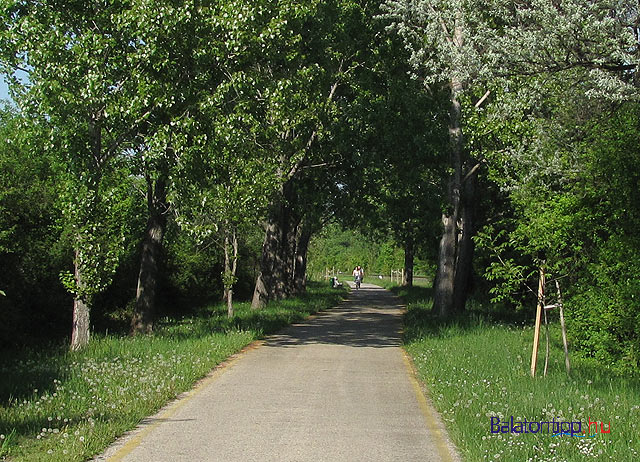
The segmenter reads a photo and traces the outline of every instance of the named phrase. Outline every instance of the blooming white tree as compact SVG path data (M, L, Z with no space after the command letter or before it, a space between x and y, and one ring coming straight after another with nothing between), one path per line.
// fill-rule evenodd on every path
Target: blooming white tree
M463 136L463 110L461 99L464 93L485 95L473 103L478 108L489 94L491 88L507 89L513 78L583 69L586 74L580 74L581 79L588 78L591 84L586 96L604 95L616 99L638 98L638 4L625 0L528 0L516 2L500 0L389 0L383 3L384 16L389 22L389 28L398 32L405 40L416 77L423 79L426 85L448 85L451 93L450 122L449 126L450 146L449 165L451 173L442 216L443 234L440 243L437 274L434 286L434 308L442 317L463 309L472 252L471 236L474 227L467 209L475 202L469 195L474 194L472 185L478 164L468 154Z

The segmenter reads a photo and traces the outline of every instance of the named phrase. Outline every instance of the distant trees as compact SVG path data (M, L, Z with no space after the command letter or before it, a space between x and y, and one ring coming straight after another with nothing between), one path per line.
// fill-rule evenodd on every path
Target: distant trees
M327 226L315 236L309 250L310 256L310 273L316 275L325 274L325 270L334 271L340 271L345 273L344 277L351 278L351 272L357 264L362 266L366 276L377 274L389 275L390 271L401 269L403 262L403 255L402 250L396 246L392 240L375 240L355 230L343 230L339 225L334 223ZM424 262L424 260L416 258L416 262ZM420 269L424 275L424 266Z

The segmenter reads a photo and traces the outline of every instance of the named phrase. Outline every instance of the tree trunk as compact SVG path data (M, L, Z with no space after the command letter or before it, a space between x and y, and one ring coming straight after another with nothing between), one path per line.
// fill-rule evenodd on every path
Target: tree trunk
M414 286L413 285L414 255L414 239L412 234L408 234L405 240L405 244L404 269L402 285L408 287Z
M273 297L273 291L274 267L279 246L278 241L279 228L277 223L270 219L265 228L265 238L263 243L261 260L260 265L260 270L257 278L253 296L251 308L256 309L263 308Z
M276 235L274 250L266 255L272 259L271 266L271 275L270 300L279 300L285 298L287 294L287 289L288 273L289 269L288 258L289 219L285 204L283 202L278 206L276 215L273 218L275 230L274 233Z
M460 239L458 243L458 252L456 266L454 301L454 305L453 309L455 313L461 313L464 311L467 298L469 293L471 277L473 272L473 258L475 246L472 238L475 233L475 195L477 180L477 172L474 171L466 178L463 187L462 206L460 220L460 226L461 230Z
M292 247L292 234L295 230L291 201L293 194L293 186L291 180L282 186L280 193L280 199L278 203L273 205L265 230L265 239L263 245L260 271L257 279L252 302L252 309L258 309L264 307L269 301L282 299L289 295L290 283L293 279L293 265L294 251ZM293 240L295 244L295 234Z
M442 218L444 230L440 241L437 270L434 285L434 300L433 309L435 313L442 317L447 317L452 313L455 276L455 267L456 235L457 231L454 218L443 213Z
M296 267L297 263L299 242L302 231L299 219L290 213L286 229L287 233L284 238L285 246L283 250L284 258L286 263L286 267L285 282L286 280L285 294L287 297L296 294Z
M438 266L434 286L434 302L433 309L441 317L447 317L453 314L454 304L455 275L456 271L458 231L457 223L460 215L460 199L463 146L463 136L461 126L461 108L458 97L462 89L462 83L452 78L451 85L451 100L449 133L450 143L450 156L449 161L452 172L448 185L447 210L442 214L443 232L440 242L438 258Z
M162 244L167 222L166 215L166 179L162 176L155 181L155 188L150 178L147 179L147 200L149 214L145 236L143 242L140 268L138 281L136 301L136 311L132 319L131 326L132 334L142 333L147 334L152 332L156 309L156 299L158 283L160 276L160 262L162 255Z
M87 295L82 293L85 286L82 275L82 264L80 252L77 248L75 250L74 273L76 285L80 293L74 296L71 346L71 350L75 351L79 350L88 345L90 334L90 303L88 300ZM93 173L101 174L102 151L101 115L99 112L91 115L88 120L89 138L93 159L96 163L92 166L95 169ZM95 189L96 182L92 188L94 194L91 204L91 208L95 207L97 192Z
M224 248L224 293L225 291L224 297L227 303L227 314L230 319L234 314L233 303L233 287L235 280L237 270L238 250L238 246L237 233L234 227L230 233L227 227L225 231Z
M77 351L88 345L90 334L90 306L83 294L74 296L73 311L73 318L71 344L70 346L72 351ZM75 253L74 272L77 286L81 292L84 285L82 279L81 265L78 249Z
M295 200L294 193L294 180L292 179L283 185L283 200L280 209L280 225L281 229L279 255L276 275L277 279L275 295L276 299L282 299L290 296L294 291L294 282L296 250L298 232L300 219L295 213L293 204Z
M307 258L308 248L311 236L312 236L311 228L307 226L303 225L299 236L295 254L294 286L294 294L298 295L304 293L306 290L306 280Z

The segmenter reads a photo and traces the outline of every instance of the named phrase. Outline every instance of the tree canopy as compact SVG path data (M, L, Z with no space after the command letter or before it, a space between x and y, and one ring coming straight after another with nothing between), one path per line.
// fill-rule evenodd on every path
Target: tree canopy
M410 285L414 266L435 268L434 312L442 317L465 315L467 296L488 294L493 303L511 311L535 305L529 291L541 266L563 288L572 342L586 353L624 368L638 366L639 352L637 209L638 27L637 2L613 0L449 1L434 0L218 1L183 0L169 3L152 0L58 1L4 0L1 4L0 65L16 101L0 110L0 268L0 305L7 307L6 343L28 342L29 319L52 326L52 335L71 323L73 349L87 345L91 328L127 328L133 333L151 333L159 314L172 310L170 301L226 298L231 316L233 293L253 300L253 308L304 291L307 273L358 264L380 271L403 265Z

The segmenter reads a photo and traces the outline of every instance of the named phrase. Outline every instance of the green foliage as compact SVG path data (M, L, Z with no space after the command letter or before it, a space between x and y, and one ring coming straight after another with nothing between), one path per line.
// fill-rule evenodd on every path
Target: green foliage
M637 103L615 104L594 100L586 103L583 98L584 87L578 86L570 90L561 87L557 79L548 80L544 103L523 116L523 122L510 128L492 117L490 109L475 125L487 131L493 124L502 136L492 138L488 155L489 174L500 188L498 196L499 210L478 234L476 241L486 258L486 278L492 282L490 290L496 301L535 306L538 266L543 266L551 279L558 278L565 296L570 338L581 352L619 368L633 369L638 360L638 320L634 314L638 309L633 281L640 275L634 257L640 243L634 236L640 221L635 163L638 155L638 134L635 119L638 109ZM553 280L546 289L550 303L556 297ZM520 142L512 138L521 135Z
M61 186L57 198L65 229L71 237L75 252L76 280L65 273L62 278L71 293L88 301L108 286L122 256L127 211L130 207L131 188L126 171L126 160L115 156L133 136L130 130L138 128L136 105L132 103L132 86L130 58L136 53L131 41L129 24L122 20L126 15L119 4L110 3L103 9L71 2L64 9L56 2L43 2L36 7L29 2L17 2L2 5L7 27L2 51L5 70L15 67L29 70L27 82L13 81L19 103L35 136L28 141L29 148L37 152L43 150L56 159L56 181Z
M350 276L355 266L359 265L363 267L366 275L379 274L388 275L391 270L398 270L404 266L404 252L390 239L377 242L356 231L344 230L337 224L332 224L327 226L316 236L312 240L309 251L309 273L315 277L324 275L326 269L340 271ZM430 267L424 260L416 259L416 274L430 274Z
M59 217L60 211L57 199L59 191L52 174L53 160L46 152L33 152L27 144L30 135L16 111L5 106L0 111L0 284L6 296L0 298L4 321L0 327L0 345L28 341L31 337L60 333L60 323L68 321L68 316L58 308L69 301L57 279L57 273L69 267L71 260L70 245L63 232Z
M0 453L0 457L4 458L10 455L12 447L15 443L16 436L17 432L14 428L8 435L1 434Z

